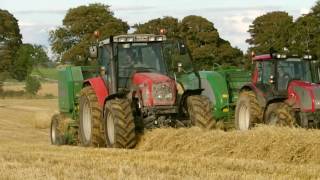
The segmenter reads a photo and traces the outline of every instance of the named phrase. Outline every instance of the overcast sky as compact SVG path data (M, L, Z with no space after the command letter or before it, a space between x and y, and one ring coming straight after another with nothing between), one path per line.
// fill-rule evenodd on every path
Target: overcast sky
M48 32L58 26L62 24L62 20L69 8L97 2L108 4L114 12L115 16L127 22L131 25L138 23L142 23L155 18L166 16L172 16L181 19L185 16L190 15L200 15L212 21L219 32L221 37L231 42L232 45L240 48L245 51L248 46L245 41L249 36L247 32L249 26L256 17L262 15L267 12L279 10L286 11L296 18L302 14L307 13L317 0L227 0L114 0L102 1L80 0L0 0L0 9L6 9L18 19L21 32L23 36L23 42L28 43L34 43L49 46L48 37Z

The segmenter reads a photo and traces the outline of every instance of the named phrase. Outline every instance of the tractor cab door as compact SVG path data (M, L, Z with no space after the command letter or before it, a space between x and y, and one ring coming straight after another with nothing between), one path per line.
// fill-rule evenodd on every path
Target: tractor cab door
M164 56L168 70L169 75L173 78L174 78L183 86L184 90L190 90L199 89L200 87L200 80L199 76L195 73L192 62L191 57L187 48L185 44L180 41L168 41L163 43L163 50Z
M111 53L112 50L110 45L105 45L101 47L99 47L98 60L99 65L105 67L106 73L103 77L102 77L106 85L109 84L111 84L110 74L111 70Z
M320 81L320 62L315 60L313 61L311 61L311 71L313 82L319 83Z
M275 66L275 62L271 60L267 60L269 61L258 61L256 64L257 75L256 86L265 96L267 100L271 97L273 97L275 92L275 71L274 73Z

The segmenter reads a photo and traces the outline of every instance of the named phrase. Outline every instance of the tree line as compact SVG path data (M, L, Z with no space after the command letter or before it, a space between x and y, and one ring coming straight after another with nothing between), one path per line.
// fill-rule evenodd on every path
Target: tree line
M98 30L101 34L100 40L104 39L112 35L126 34L129 29L129 25L125 22L115 17L108 5L98 4L89 4L91 5L69 9L69 10L63 20L63 25L55 30L50 32L50 40L53 52L57 53L60 60L65 63L67 62L78 65L87 64L89 55L87 48L95 42L95 38L93 36L93 31ZM229 65L239 65L243 59L243 54L240 49L232 47L228 41L221 38L213 23L203 17L191 15L184 18L180 22L177 18L171 17L165 17L151 20L145 23L134 25L135 33L148 33L159 34L161 29L165 29L167 37L170 39L181 38L187 42L197 66L202 69L210 69L214 63Z
M169 39L182 39L187 43L197 69L201 70L203 69L210 70L215 63L225 66L239 66L243 67L246 62L250 62L247 55L254 51L258 54L267 53L272 49L276 51L280 51L285 47L289 48L292 52L301 54L307 52L311 52L320 58L320 1L317 1L308 14L305 14L295 20L286 11L280 11L270 12L256 18L248 28L250 34L250 38L246 40L250 47L247 52L242 52L238 47L232 47L229 41L222 39L214 25L214 23L203 17L193 15L187 16L180 20L174 17L165 17L153 19L143 23L133 25L134 33L148 33L159 34L161 29L165 29L165 33ZM104 39L112 35L126 34L130 28L127 22L115 17L109 6L104 4L96 3L97 4L82 5L68 10L62 22L62 25L49 33L49 39L52 51L56 56L58 61L62 63L68 63L76 65L86 65L90 63L88 60L89 54L87 48L97 42L92 33L97 30L100 32L100 40ZM19 80L24 80L31 72L33 66L42 62L48 61L48 57L43 47L38 45L26 44L22 44L22 39L16 18L7 11L0 9L0 83L5 74Z
M268 53L271 48L275 51L282 51L284 47L288 48L291 53L297 54L301 54L310 53L316 55L320 58L320 1L317 1L315 5L311 8L310 12L299 17L295 20L293 20L293 17L286 12L282 11L271 12L256 18L250 26L248 31L250 34L250 38L246 41L250 46L249 51L254 51L259 54L264 53Z

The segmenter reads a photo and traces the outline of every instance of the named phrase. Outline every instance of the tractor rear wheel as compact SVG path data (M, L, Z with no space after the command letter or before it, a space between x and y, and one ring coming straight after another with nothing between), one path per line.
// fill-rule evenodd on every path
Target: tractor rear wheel
M88 87L83 88L80 93L80 110L79 108L80 113L79 134L80 142L82 146L89 147L87 146L96 147L101 147L105 146L103 137L103 133L101 132L102 126L101 120L102 116L102 108L99 106L97 97L94 91L91 86L86 86Z
M268 125L272 125L284 127L284 126L289 127L294 127L298 124L296 124L296 120L293 109L288 105L285 103L274 103L269 105L265 114L265 121Z
M237 102L235 116L235 128L239 130L247 130L253 127L255 123L260 123L262 118L262 109L258 103L258 101L256 95L251 91L243 91L242 93L241 91L239 98Z
M205 129L213 129L215 126L216 122L213 116L212 108L211 104L209 100L206 96L198 95L192 95L194 96L189 96L187 99L187 104L188 112L192 125Z
M107 147L114 148L133 148L136 144L136 138L135 125L130 102L126 99L114 99L106 102L104 113L105 136Z
M61 120L61 116L60 114L57 114L53 115L53 116L51 120L50 134L51 144L54 145L61 145L65 144L65 142L63 134L61 131L61 129L59 127L59 123L60 123L62 119Z

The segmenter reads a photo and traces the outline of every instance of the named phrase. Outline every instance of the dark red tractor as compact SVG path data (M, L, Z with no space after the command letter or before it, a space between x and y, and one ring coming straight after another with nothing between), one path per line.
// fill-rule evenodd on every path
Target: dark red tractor
M235 121L235 128L241 130L247 130L259 123L263 123L272 125L287 126L293 127L298 126L306 128L320 128L320 95L319 72L319 64L312 55L307 55L300 56L294 55L290 56L285 54L269 53L271 54L257 56L253 57L253 63L252 82L242 87L236 108Z

